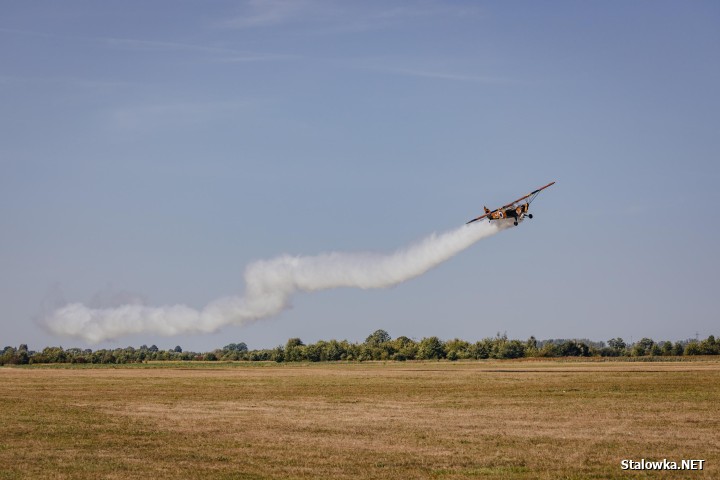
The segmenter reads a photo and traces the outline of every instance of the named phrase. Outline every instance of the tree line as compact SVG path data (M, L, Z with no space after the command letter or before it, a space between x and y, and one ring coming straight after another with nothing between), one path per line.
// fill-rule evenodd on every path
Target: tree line
M291 338L285 344L272 349L262 349L250 350L244 342L231 343L219 349L204 353L185 351L179 346L166 350L159 349L157 345L96 350L75 348L47 347L40 351L30 351L25 343L18 347L6 346L0 354L0 365L47 364L62 363L85 364L116 364L139 363L150 361L248 361L303 362L391 360L396 361L445 359L451 361L466 359L509 359L531 357L624 357L720 355L720 342L712 335L703 340L669 341L656 342L648 337L633 343L627 343L619 337L603 342L595 342L585 339L554 339L538 341L533 336L525 341L510 339L504 333L472 343L458 338L444 341L435 336L415 340L404 336L393 339L385 330L377 330L368 336L363 343L333 340L304 344L300 338Z

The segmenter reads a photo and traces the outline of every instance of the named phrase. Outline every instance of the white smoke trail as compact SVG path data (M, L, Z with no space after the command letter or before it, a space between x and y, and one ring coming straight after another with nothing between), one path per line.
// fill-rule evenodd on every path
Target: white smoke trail
M508 221L498 222L479 222L439 235L434 234L415 244L388 255L333 253L305 257L281 256L270 260L253 262L245 270L246 291L244 297L232 296L213 301L200 311L184 305L153 307L139 305L125 305L113 308L90 308L80 303L69 304L56 310L45 319L46 325L55 334L77 337L93 343L133 334L146 333L165 335L213 332L226 325L240 325L277 314L289 307L292 295L297 292L310 292L341 287L353 287L365 289L389 287L419 276L484 238L494 234L511 225Z

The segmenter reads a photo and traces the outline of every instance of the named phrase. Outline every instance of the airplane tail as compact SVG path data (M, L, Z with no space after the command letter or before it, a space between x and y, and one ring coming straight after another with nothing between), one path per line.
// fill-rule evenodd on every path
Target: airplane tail
M485 214L488 214L492 211L490 209L485 206L482 208L484 208Z

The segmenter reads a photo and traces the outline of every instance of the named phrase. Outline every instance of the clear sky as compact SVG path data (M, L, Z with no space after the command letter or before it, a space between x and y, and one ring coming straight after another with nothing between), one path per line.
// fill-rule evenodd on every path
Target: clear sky
M297 296L292 309L270 319L205 335L124 337L92 348L147 344L205 350L244 340L250 348L274 347L291 337L361 341L378 327L395 336L478 339L505 331L511 338L650 338L675 340L720 333L717 307L720 233L716 208L720 201L720 3L713 1L480 2L444 1L72 1L0 2L0 345L86 347L82 341L53 336L37 324L43 310L63 301L106 306L141 297L148 305L185 304L198 309L216 298L244 291L243 268L251 261L285 254L310 255L330 251L390 252L433 233L449 230L482 213L482 205L498 206L554 179L558 182L533 203L534 220L482 241L423 276L388 290L341 289Z

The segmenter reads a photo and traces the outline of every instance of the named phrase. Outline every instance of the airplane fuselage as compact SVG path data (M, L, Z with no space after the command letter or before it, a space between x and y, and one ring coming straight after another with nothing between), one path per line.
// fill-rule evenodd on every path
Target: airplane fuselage
M518 219L522 218L526 215L529 210L529 203L525 203L512 208L500 209L490 212L488 215L489 220L496 220L509 218Z

